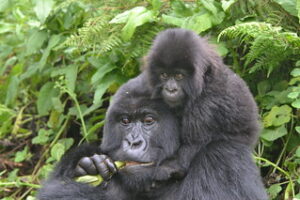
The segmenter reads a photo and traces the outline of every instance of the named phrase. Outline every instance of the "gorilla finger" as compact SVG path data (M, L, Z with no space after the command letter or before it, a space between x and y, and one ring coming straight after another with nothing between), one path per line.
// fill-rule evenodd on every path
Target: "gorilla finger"
M109 168L106 163L106 162L103 161L107 158L109 158L105 155L98 155L96 154L91 157L91 158L93 161L97 169L97 170L102 177L103 179L108 180L110 178L111 174Z
M75 176L83 176L87 174L87 173L83 168L78 165L77 165L75 169Z
M109 169L109 171L113 173L113 174L117 172L117 168L115 164L114 163L111 158L107 157L105 160L105 162L107 166Z
M91 175L95 175L97 174L97 170L94 163L92 159L88 157L84 157L79 161L78 165L82 168L87 172L87 174Z

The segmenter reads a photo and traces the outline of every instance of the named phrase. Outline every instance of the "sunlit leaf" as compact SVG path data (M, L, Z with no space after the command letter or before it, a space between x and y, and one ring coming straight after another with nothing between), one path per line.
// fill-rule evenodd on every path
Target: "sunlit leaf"
M30 54L34 53L41 48L43 44L46 40L48 36L47 32L45 31L35 30L30 36L26 43L26 55L32 55Z
M53 7L54 3L54 1L52 0L37 0L36 3L36 7L35 5L34 10L38 18L41 22L42 23L44 22L50 13Z
M296 0L273 0L276 2L284 8L288 13L292 15L297 16L298 13L296 9Z
M298 99L295 101L291 104L294 108L300 108L300 99Z
M37 106L38 112L40 115L44 115L48 114L49 110L51 109L53 104L52 103L52 97L54 97L58 95L59 93L58 89L54 88L54 83L48 82L47 82L41 89L38 95Z
M300 68L296 68L292 70L290 74L294 77L300 76Z
M268 187L268 190L267 190L270 197L272 199L278 196L278 194L282 191L282 187L278 184L273 184L275 185L271 185L269 189Z
M279 107L277 106L272 107L271 111L264 117L263 122L264 120L264 125L265 127L274 126L280 126L290 121L291 117L292 108L287 105L284 105Z
M287 134L287 131L285 127L283 126L273 129L263 129L263 130L260 136L261 138L267 141L273 141Z
M222 7L224 11L227 11L231 6L233 4L238 1L236 0L221 0Z

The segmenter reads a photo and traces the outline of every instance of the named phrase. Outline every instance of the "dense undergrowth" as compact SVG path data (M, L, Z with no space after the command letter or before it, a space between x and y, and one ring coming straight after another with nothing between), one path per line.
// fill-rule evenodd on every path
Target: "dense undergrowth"
M261 171L266 186L271 200L284 200L300 199L300 36L300 0L170 0L127 1L119 0L100 1L90 0L0 0L0 177L0 199L34 199L35 193L41 182L67 149L86 141L91 142L101 140L101 133L104 122L105 112L111 96L122 83L138 74L142 61L155 35L160 31L170 27L180 27L190 29L203 36L208 36L211 43L215 44L218 51L224 58L225 63L246 80L259 105L263 130L254 157Z

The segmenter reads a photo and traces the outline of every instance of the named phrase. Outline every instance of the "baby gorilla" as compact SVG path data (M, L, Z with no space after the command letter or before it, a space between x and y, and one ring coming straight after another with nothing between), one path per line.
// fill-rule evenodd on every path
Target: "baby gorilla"
M141 86L141 79L137 78L124 85L117 93L114 97L114 101L108 110L104 130L103 140L100 148L89 145L84 145L73 150L66 154L58 164L52 175L39 192L38 198L42 200L51 199L106 199L115 200L126 199L130 200L137 199L142 199L147 196L155 199L159 197L165 199L173 194L169 194L170 182L164 182L165 186L156 186L156 182L152 178L154 174L160 173L160 168L159 163L173 155L179 146L178 122L162 101L150 99L150 94L145 90L137 86ZM100 174L105 180L100 186L94 187L73 181L74 177L80 176L85 174ZM125 161L127 165L118 171L114 165L113 161ZM149 192L154 190L158 193ZM163 172L169 169L162 169Z

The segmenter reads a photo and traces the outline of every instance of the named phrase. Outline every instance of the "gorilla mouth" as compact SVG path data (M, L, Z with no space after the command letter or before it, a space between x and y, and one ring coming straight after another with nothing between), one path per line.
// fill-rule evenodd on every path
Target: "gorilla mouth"
M143 162L129 161L125 161L125 163L124 167L140 166L150 166L154 164L153 162Z

